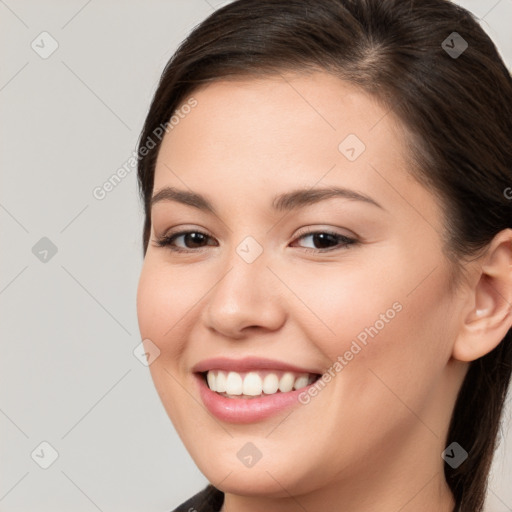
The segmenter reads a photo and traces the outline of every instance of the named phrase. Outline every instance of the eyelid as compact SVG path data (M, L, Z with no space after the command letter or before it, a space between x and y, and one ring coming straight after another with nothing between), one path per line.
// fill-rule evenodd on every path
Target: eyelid
M358 239L357 235L349 230L345 230L350 232L346 233L343 233L336 230L341 228L324 227L320 226L315 226L313 227L308 227L302 228L294 235L294 239L299 238L305 235L319 233L328 233L334 235L345 237L345 238Z
M181 234L185 234L193 232L194 233L200 233L208 236L214 238L214 237L208 230L194 226L184 225L186 226L181 226L177 228L172 228L164 232L160 237L169 237Z

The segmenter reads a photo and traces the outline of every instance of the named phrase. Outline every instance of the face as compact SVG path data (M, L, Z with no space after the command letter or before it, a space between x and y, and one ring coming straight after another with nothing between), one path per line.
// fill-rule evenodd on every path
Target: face
M411 177L406 159L406 139L393 115L357 88L320 71L309 75L283 75L275 78L218 81L193 92L196 103L165 136L156 163L150 240L141 273L137 299L139 327L149 351L161 351L149 368L159 396L181 439L202 472L224 491L279 496L309 492L353 478L375 476L384 468L397 474L414 465L420 479L442 467L441 450L459 383L453 377L451 351L456 332L453 317L457 304L448 289L449 264L441 249L442 213L436 198Z

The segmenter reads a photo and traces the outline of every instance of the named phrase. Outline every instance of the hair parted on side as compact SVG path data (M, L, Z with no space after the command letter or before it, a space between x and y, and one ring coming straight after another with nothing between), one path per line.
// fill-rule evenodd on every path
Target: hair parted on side
M165 68L152 101L139 141L139 149L151 138L155 128L165 124L196 87L218 80L270 76L289 71L326 71L357 86L374 97L401 122L407 134L412 175L439 198L445 215L446 231L443 235L445 253L453 264L455 285L461 274L461 262L483 250L500 230L512 227L512 202L504 192L512 183L512 78L494 44L470 12L446 0L238 0L217 10L195 28L179 47ZM454 495L458 512L482 512L489 474L512 370L512 334L512 329L492 352L472 362L456 401L445 446L456 440L470 455L456 470L445 464L445 476ZM138 180L144 209L143 254L147 250L151 226L150 202L153 190L156 159L161 143L161 138L138 159ZM469 46L455 59L441 45L455 31Z

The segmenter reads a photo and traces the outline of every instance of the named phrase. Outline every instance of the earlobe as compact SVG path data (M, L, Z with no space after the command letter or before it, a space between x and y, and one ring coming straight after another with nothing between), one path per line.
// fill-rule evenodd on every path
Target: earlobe
M506 229L497 234L489 246L478 268L478 274L474 280L474 286L467 291L469 305L463 316L460 330L454 345L452 354L455 359L467 362L475 360L492 351L503 339L512 325L512 229Z

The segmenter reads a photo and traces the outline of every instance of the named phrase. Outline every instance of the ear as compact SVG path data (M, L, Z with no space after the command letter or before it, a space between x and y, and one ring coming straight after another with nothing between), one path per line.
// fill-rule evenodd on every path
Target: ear
M487 250L477 267L475 278L470 282L474 283L467 291L467 304L463 312L462 325L454 345L452 354L455 359L468 362L480 358L493 350L503 339L512 325L512 229L505 229L497 234L489 245Z

